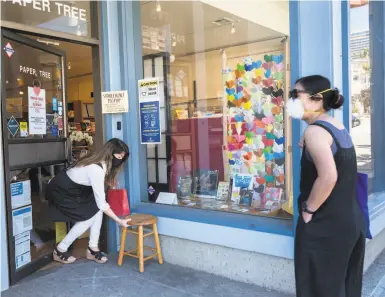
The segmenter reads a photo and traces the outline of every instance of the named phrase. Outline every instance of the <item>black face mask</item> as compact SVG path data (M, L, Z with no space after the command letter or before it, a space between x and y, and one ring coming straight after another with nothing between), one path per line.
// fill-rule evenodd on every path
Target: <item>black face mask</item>
M116 168L120 167L123 163L125 159L123 158L124 159L119 159L114 156L113 155L112 164L112 168Z

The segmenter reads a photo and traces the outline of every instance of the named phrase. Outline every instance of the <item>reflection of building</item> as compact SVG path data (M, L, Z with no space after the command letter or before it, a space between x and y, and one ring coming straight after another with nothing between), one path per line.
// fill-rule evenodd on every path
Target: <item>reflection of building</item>
M369 48L369 31L361 31L363 32L358 32L350 34L350 41L351 55L353 59L357 59L361 58L365 55L367 55L370 53L366 52Z
M344 0L337 5L346 5L343 10L333 10L331 1L222 1L207 0L203 1L108 1L101 1L98 9L89 10L95 13L100 12L101 23L88 21L88 34L99 32L98 36L78 36L66 27L72 22L61 23L61 27L45 27L48 31L37 30L34 25L47 22L48 12L32 16L38 19L33 23L22 18L33 13L22 13L23 6L12 7L20 16L19 22L33 34L46 34L75 43L87 43L92 49L94 78L103 77L103 83L95 84L95 123L104 123L104 138L119 137L129 144L132 154L120 181L129 191L130 204L133 212L154 214L159 217L159 229L166 261L287 292L294 292L294 237L298 215L296 205L298 195L300 150L297 145L304 127L298 122L289 121L283 112L283 105L293 81L303 75L317 72L326 76L333 74L335 82L343 82L344 95L349 89L347 52L341 37L341 19L347 19L348 3ZM241 205L235 201L217 201L213 199L178 199L179 206L153 204L159 192L177 192L179 179L183 175L189 175L198 170L218 170L218 182L229 182L230 173L250 173L256 186L251 205ZM161 143L142 145L140 141L140 117L138 111L138 92L137 81L144 77L159 77L160 95ZM2 282L6 287L8 268L13 282L40 268L48 258L39 258L35 263L26 263L27 270L15 270L12 220L5 221L10 206L9 183L0 178L2 237ZM100 91L128 90L130 112L113 116L101 114ZM374 220L376 239L368 243L368 264L374 260L384 227ZM104 241L114 253L120 243L116 225L109 222ZM349 127L350 106L346 105L343 110L334 112ZM352 66L359 82L366 86L368 80L361 77L360 64ZM18 95L9 98L8 110L17 110ZM9 28L21 29L19 24L11 26L12 14L7 15ZM9 172L7 154L0 169ZM8 144L8 135L3 135L0 148ZM66 36L56 32L64 26ZM379 182L373 192L383 190ZM381 2L373 1L371 5L382 6ZM7 246L12 257L7 260ZM373 9L375 14L385 9ZM255 143L259 150L250 149ZM57 142L50 141L49 149ZM342 54L343 64L338 64ZM383 166L381 159L376 166ZM385 175L375 174L379 178Z

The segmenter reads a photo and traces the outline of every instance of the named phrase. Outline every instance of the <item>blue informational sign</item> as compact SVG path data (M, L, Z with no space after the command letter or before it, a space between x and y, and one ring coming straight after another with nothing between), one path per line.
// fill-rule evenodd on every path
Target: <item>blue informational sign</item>
M161 143L161 138L160 115L160 108L159 101L150 101L148 102L140 102L139 111L140 109L141 131L141 144L150 144Z
M58 111L58 107L57 98L52 98L52 106L53 112L57 112Z
M12 135L13 136L15 136L19 129L19 124L16 119L12 116L11 116L10 120L8 122L8 129Z

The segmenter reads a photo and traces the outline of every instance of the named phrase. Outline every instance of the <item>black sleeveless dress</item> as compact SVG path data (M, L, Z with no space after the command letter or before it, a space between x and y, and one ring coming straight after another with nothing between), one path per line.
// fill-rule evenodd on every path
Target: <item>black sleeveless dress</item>
M46 193L46 199L48 200L50 208L50 217L55 222L67 222L74 223L88 220L94 216L100 210L97 206L92 187L78 184L72 181L67 174L67 170L62 170L51 180L47 186ZM96 165L102 167L101 163Z
M363 268L366 241L365 236L365 221L358 204L356 197L357 164L355 151L354 147L348 148L342 148L338 140L329 128L318 123L314 123L329 132L335 141L337 148L334 158L338 174L338 180L329 197L313 216L312 221L308 223L303 222L301 207L302 203L308 199L313 185L317 177L317 171L315 165L305 156L306 146L303 151L301 163L301 169L300 196L298 200L299 216L296 232L295 245L295 270L297 297L361 297Z

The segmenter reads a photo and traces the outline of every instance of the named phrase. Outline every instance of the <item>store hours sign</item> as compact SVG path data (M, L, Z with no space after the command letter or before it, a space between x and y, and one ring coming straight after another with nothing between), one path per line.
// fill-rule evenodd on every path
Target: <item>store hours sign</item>
M102 92L102 113L104 114L108 114L125 113L129 111L128 96L128 95L127 91L113 91L109 92Z

